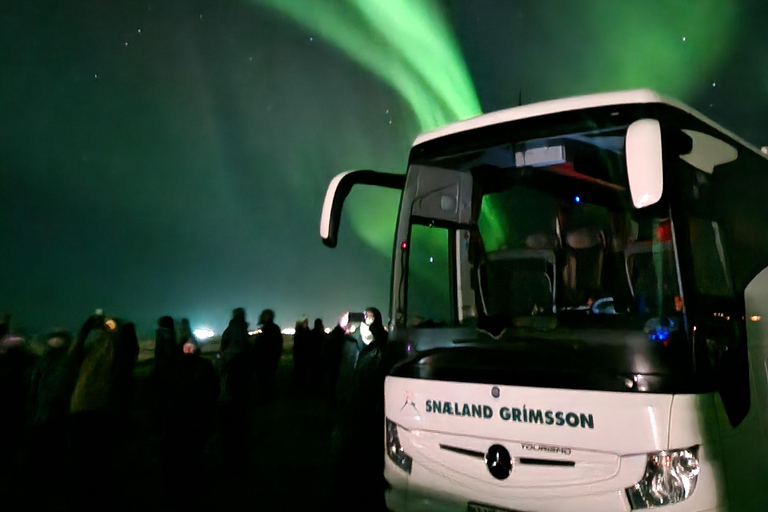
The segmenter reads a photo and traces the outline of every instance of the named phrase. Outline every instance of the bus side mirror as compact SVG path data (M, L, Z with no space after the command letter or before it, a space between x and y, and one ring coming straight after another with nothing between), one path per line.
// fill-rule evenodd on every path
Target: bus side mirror
M353 186L360 184L377 186L401 190L405 187L405 175L376 172L371 170L356 170L342 173L334 177L327 190L323 206L320 225L320 234L324 244L332 248L336 246L342 210L344 201L350 192Z
M643 208L655 204L661 198L663 190L663 169L661 125L657 119L641 119L632 123L627 130L625 148L626 165L632 201L635 208Z

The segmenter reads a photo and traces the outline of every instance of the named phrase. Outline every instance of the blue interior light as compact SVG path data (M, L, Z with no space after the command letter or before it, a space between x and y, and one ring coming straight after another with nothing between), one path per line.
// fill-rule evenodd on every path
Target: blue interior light
M659 319L651 319L646 324L645 331L648 335L650 340L661 342L665 347L670 341L671 334L677 330L677 322L674 318Z
M650 340L664 342L668 340L670 336L670 331L663 327L658 327L649 334Z

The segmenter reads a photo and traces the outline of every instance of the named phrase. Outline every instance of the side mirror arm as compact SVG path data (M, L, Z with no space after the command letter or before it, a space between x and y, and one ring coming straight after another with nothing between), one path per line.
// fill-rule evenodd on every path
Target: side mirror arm
M333 178L327 190L323 206L320 225L320 233L323 243L327 246L332 248L336 246L343 204L354 185L370 185L392 189L403 190L405 183L405 175L401 174L384 173L371 170L355 170L342 173Z

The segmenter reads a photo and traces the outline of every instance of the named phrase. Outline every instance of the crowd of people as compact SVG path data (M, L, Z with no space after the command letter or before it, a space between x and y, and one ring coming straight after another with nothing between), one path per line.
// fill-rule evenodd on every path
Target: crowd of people
M42 354L34 354L24 339L9 332L8 323L4 323L0 345L0 439L0 488L6 505L16 504L21 499L34 501L26 504L56 510L64 508L64 501L78 508L88 509L110 504L115 447L123 434L132 395L134 365L138 357L139 349L135 326L131 322L96 314L87 319L74 337L66 332L54 332L47 336ZM33 478L45 492L33 495L21 493ZM75 481L88 484L74 486Z
M134 323L97 313L89 317L75 335L59 330L46 336L43 351L32 351L26 340L10 332L8 318L0 326L0 494L5 504L24 499L23 506L51 510L120 509L115 501L115 452L125 438L134 389L134 369L140 349ZM199 504L186 485L189 475L200 474L205 446L218 427L223 465L233 479L246 476L249 414L260 401L275 399L278 394L277 373L283 351L283 335L272 310L263 310L256 330L250 331L244 308L236 308L223 335L218 352L204 358L187 318L177 324L171 316L162 316L157 323L151 379L151 430L160 452L164 499L159 509L197 510ZM358 509L370 497L382 494L380 430L383 416L383 350L387 337L379 311L371 307L365 314L360 336L354 338L339 324L327 335L321 319L316 319L311 330L306 319L296 322L292 352L294 385L297 395L322 399L326 406L334 475L344 473L344 466L359 469L333 484L335 509ZM23 492L31 480L47 492L30 495Z

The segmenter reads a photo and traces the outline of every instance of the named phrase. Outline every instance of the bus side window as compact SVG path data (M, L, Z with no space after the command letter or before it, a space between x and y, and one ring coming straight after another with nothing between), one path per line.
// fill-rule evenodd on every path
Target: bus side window
M692 217L689 224L694 275L699 293L710 296L733 297L734 293L725 256L725 251L721 231L718 222Z
M699 357L696 365L701 369L706 365L711 371L731 425L735 427L746 417L750 407L749 366L745 332L743 328L743 301L738 301L733 285L723 229L717 221L692 216L688 224L693 272L699 305L698 309L700 316L697 320L697 331L693 335Z

